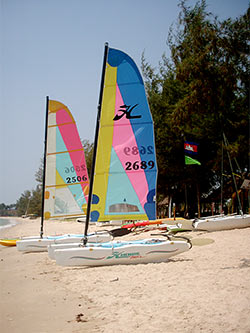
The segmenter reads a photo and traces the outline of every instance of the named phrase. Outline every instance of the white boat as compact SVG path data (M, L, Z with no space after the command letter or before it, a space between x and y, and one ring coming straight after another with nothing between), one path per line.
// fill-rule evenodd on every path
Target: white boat
M148 105L142 78L135 63L128 55L121 51L109 48L106 43L105 48L95 137L92 168L90 180L89 195L85 228L85 235L87 235L89 221L96 222L100 221L129 220L156 220L156 206L155 202L157 170L152 117ZM113 241L103 244L90 244L85 236L83 244L74 247L54 250L53 256L57 264L65 266L132 264L167 261L169 257L191 249L191 243L186 240L180 241L158 238L130 241Z
M59 236L45 236L42 238L38 236L36 238L31 236L32 237L21 239L16 242L16 246L18 251L27 252L45 252L48 250L48 246L52 244L61 244L74 243L78 244L82 242L84 238L84 234L66 234ZM98 232L94 233L88 234L88 242L107 242L111 240L111 235L106 232Z
M122 220L109 220L111 221L100 222L96 222L96 226L100 227L113 226L122 226L125 222Z
M47 248L49 258L53 260L55 260L55 251L58 250L66 249L75 248L81 247L83 245L83 241L78 241L80 242L72 242L60 244L49 244Z
M182 231L183 231L182 226L181 224L172 225L164 224L159 224L157 225L149 225L141 229L141 232L156 230L164 230L168 232L168 234L177 232ZM50 258L50 259L54 260L55 258L55 253L53 253L57 250L65 249L82 247L82 240L77 242L71 243L52 244L48 246L48 254ZM115 233L118 231L124 230L128 230L126 234L134 231L135 230L131 231L128 229L113 229L108 232L110 232L112 237L117 237ZM140 233L140 228L139 226L139 231L137 228L136 231ZM124 236L122 235L124 234L120 235L118 236Z
M116 241L105 243L93 244L95 243L90 243L85 246L79 245L76 247L68 249L57 250L55 251L56 263L62 266L97 266L110 265L151 263L166 262L171 257L191 249L191 244L185 241L175 241L151 238L147 239L130 241Z
M238 229L243 228L250 227L250 215L248 214L245 214L241 215L232 215L218 216L205 218L197 219L194 221L193 226L196 230L213 231L227 230L234 229Z
M250 226L250 214L244 214L243 211L238 191L232 164L231 158L228 149L227 154L231 171L236 196L238 204L238 207L240 214L224 215L211 216L194 220L193 226L196 230L213 231L227 230L245 228ZM245 179L241 187L249 190L248 183L249 185L249 180ZM222 167L221 190L221 208L222 206L223 181L223 169ZM225 146L228 147L228 141L223 131L223 138ZM223 150L223 143L222 145L222 152Z
M16 244L19 251L30 252L47 251L47 245L54 243L59 243L78 242L85 236L82 234L77 235L70 234L51 236L43 236L43 230L44 220L78 218L83 222L86 218L86 211L88 196L89 182L84 152L74 118L68 108L63 104L57 101L50 100L47 96L45 134L44 163L42 208L41 227L40 236L31 236L26 239L19 240ZM98 241L98 242L111 240L111 236L106 233L95 233L88 235L90 241Z

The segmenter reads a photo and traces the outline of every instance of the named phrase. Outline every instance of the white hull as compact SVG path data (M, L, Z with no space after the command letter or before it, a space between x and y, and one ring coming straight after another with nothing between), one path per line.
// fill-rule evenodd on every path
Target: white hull
M88 245L75 248L56 250L54 252L56 263L63 266L100 266L109 265L126 264L153 263L166 261L173 256L191 249L191 244L185 241L173 241L158 239L144 239L146 240L130 241L115 241L107 243L97 244L86 244Z
M50 258L50 259L55 260L55 253L53 253L57 250L67 249L72 248L76 248L81 247L81 246L83 243L79 241L77 242L68 243L60 244L52 244L48 246L48 254ZM180 227L181 226L173 225L162 224L160 225L155 225L147 226L147 230L152 230L156 229L172 231L178 231Z
M122 220L110 220L112 221L100 222L96 222L96 226L102 227L111 226L122 226L125 222Z
M60 244L52 244L47 247L48 253L49 258L53 260L55 260L55 251L58 250L74 248L82 247L80 246L84 243L79 241L77 242L68 243Z
M27 238L16 242L17 249L18 251L27 252L42 252L47 251L48 246L52 244L57 244L72 243L76 242L80 243L84 236L83 234L76 235L72 235L68 234L70 235L54 236L50 236L41 238L36 236ZM98 242L98 243L110 241L112 238L110 234L106 232L102 232L104 233L95 233L88 235L88 241L91 242Z
M236 229L250 227L250 217L249 213L244 215L233 215L213 217L210 217L206 219L200 219L194 222L193 225L196 230L213 231Z
M86 216L82 216L84 217L78 218L75 220L80 223L85 223L86 221Z

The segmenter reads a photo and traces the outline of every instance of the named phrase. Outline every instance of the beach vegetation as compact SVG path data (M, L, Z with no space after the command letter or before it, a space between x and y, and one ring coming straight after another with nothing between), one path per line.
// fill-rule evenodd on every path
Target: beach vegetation
M243 180L249 176L249 44L250 5L242 15L234 19L230 18L221 21L207 10L206 0L200 0L192 7L184 0L179 1L180 12L176 24L172 26L168 33L166 44L170 52L170 56L162 55L158 67L154 68L147 62L145 53L142 54L141 66L146 88L147 95L154 122L158 170L157 203L164 202L166 207L174 202L176 211L179 215L192 218L196 214L201 215L203 210L207 216L213 210L218 213L218 203L227 206L228 212L234 213L238 206L233 204L236 197L232 179L228 155L232 161L244 211L249 210L249 203L247 197L247 190L240 189ZM18 215L24 215L29 201L28 213L40 215L42 204L42 188L43 162L34 176L38 184L33 191L24 191L16 204ZM185 141L195 142L198 146L198 154L194 157L201 164L185 165L184 146ZM83 146L88 170L90 174L93 149L93 144L87 140L83 140ZM220 200L223 188L223 201ZM226 141L222 142L225 134Z
M17 215L16 210L16 205L14 204L7 205L3 203L1 203L0 206L0 216L15 216Z
M225 195L225 201L233 195L231 172L227 152L230 153L232 161L239 161L234 165L239 187L249 172L249 47L249 28L250 6L247 12L238 18L221 21L206 10L206 0L201 0L192 8L186 5L186 1L179 1L180 12L176 28L172 26L168 35L167 44L170 50L170 57L163 55L158 68L154 68L146 61L145 54L142 55L142 69L146 84L148 98L154 121L158 168L158 200L169 197L176 203L184 203L181 208L182 214L187 213L193 217L198 210L197 204L220 200L221 166L223 160ZM197 158L202 165L185 165L183 145L186 140L198 143L198 153ZM227 138L228 144L222 144L223 132Z

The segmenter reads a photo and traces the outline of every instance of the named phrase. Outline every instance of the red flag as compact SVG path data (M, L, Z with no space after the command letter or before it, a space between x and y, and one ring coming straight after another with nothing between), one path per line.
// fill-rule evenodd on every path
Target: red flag
M197 154L198 152L198 144L191 142L189 142L185 141L184 144L184 151L190 154Z

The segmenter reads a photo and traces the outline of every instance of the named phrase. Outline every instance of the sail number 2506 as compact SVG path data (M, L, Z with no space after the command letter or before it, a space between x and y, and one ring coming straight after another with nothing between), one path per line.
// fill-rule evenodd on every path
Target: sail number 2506
M87 181L87 177L84 175L85 176L80 176L66 177L66 183L69 184L76 183L85 182Z

